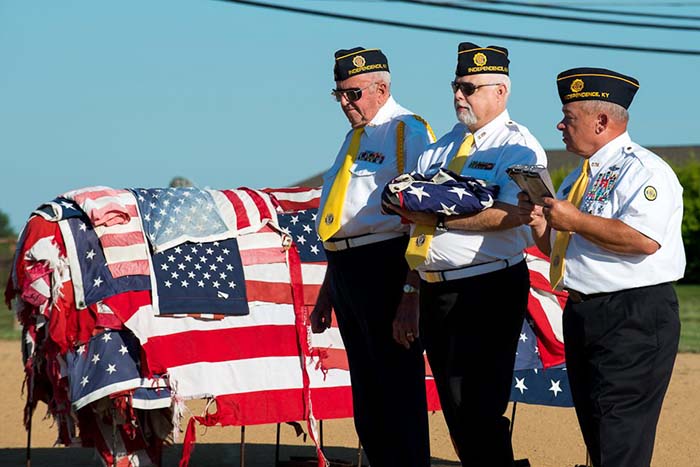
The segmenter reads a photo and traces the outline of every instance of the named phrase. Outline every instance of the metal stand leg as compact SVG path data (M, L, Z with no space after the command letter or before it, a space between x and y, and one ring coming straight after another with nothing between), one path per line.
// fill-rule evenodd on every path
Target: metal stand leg
M319 429L319 443L321 451L323 451L324 446L323 433L323 420L320 420L319 423L320 428Z
M241 426L241 432L240 453L240 467L244 467L245 465L245 426Z
M276 441L275 456L275 467L279 465L280 443L281 424L277 423Z
M31 467L31 437L32 421L33 413L30 409L29 421L27 429L27 434L26 457L26 467Z
M357 467L362 467L363 456L362 451L362 447L361 442L358 442L358 462Z
M513 428L514 430L514 424L516 412L517 402L513 402L513 406L512 410L510 426L510 436L512 440Z

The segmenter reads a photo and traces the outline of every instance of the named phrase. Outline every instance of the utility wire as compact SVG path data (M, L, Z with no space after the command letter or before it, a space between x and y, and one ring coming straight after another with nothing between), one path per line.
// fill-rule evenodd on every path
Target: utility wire
M570 11L589 13L597 13L621 16L633 16L677 20L700 20L700 16L674 15L670 14L650 13L645 12L601 9L584 7L573 6L564 4L546 3L521 2L506 0L472 0L476 3L498 4L523 7Z
M360 17L350 15L272 4L249 0L216 0L219 1L252 6L274 10L298 13L321 17L338 19L418 30L465 35L473 35L491 38L517 41L569 46L640 52L680 55L700 56L700 50L676 49L671 49L608 44L572 41L503 34L496 34L489 32L483 32L407 23L403 22Z
M472 6L447 2L441 2L422 0L384 0L387 2L394 2L453 9L505 15L541 19L601 24L628 27L639 27L671 30L694 31L700 31L700 27L696 26L689 26L662 24L631 22L584 17L575 17L534 13L484 7Z

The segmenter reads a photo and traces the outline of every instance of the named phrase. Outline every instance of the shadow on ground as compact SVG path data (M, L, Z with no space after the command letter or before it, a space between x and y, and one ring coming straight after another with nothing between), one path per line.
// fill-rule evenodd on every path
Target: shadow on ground
M56 447L54 448L35 448L31 450L31 467L94 467L103 465L92 448L72 448ZM197 444L190 460L190 467L241 467L241 452L239 444ZM244 454L244 467L275 467L276 446L272 444L246 444ZM358 466L358 449L339 447L326 447L325 451L328 458L333 460L333 467ZM26 466L26 450L22 448L11 448L9 449L0 449L0 466ZM313 447L301 446L281 445L279 449L279 461L288 461L293 458L311 458L315 455ZM177 466L182 452L182 444L166 447L164 451L163 467ZM460 466L458 462L442 459L432 458L432 467L447 467ZM290 464L280 463L280 467L316 467L315 462ZM366 458L364 458L364 466L366 467Z

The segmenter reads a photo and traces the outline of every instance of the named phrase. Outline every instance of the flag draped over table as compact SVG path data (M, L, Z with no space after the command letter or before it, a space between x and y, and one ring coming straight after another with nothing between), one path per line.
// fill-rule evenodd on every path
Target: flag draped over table
M70 192L77 205L59 199L39 209L43 213L31 219L18 251L8 295L21 297L36 290L36 303L21 304L23 322L34 342L32 354L52 349L48 366L31 366L33 355L28 358L28 376L52 369L47 377L55 389L43 399L61 394L80 409L82 423L94 423L85 420L85 410L126 389L131 410L162 409L170 396L157 387L167 382L176 400L208 397L216 400L216 412L195 417L187 432L185 461L191 451L195 421L207 425L246 425L308 419L310 434L315 437L315 419L352 416L350 381L344 347L336 325L322 334L310 334L308 320L325 275L326 259L314 227L321 190L297 188L254 190L205 190L201 202L189 200L195 190L133 190L113 190L100 187ZM555 367L563 362L560 329L561 303L545 282L538 282L547 261L535 253L527 255L532 281L530 312L532 332L525 326L519 356L526 342L534 353L520 371L533 371L552 379L540 403L560 403L567 383L553 377ZM527 399L534 392L535 376L528 374L514 381L514 394ZM211 226L198 217L182 223L179 218L193 212L192 205L216 215ZM431 374L426 376L430 410L440 408ZM34 248L57 259L28 262L23 257ZM71 408L61 402L48 400L52 414L66 416ZM148 252L145 263L148 274L135 274L144 264L140 251ZM105 448L102 457L107 463L105 439L93 441ZM118 262L120 274L116 274L109 258ZM60 344L54 347L43 345L43 338ZM126 448L123 456L135 455L136 448ZM70 386L60 374L68 370ZM60 370L63 361L69 362L66 370ZM40 328L45 319L51 326ZM142 224L150 234L144 237Z

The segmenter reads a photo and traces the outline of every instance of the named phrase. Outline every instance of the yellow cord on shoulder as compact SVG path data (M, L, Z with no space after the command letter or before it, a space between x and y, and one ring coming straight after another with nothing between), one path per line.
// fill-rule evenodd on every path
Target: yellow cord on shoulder
M397 174L403 174L405 165L404 139L405 131L405 122L400 120L397 126L396 147L396 156Z
M425 125L428 132L431 138L431 143L436 141L436 137L433 130L430 125L425 119L418 115L413 114L415 115L412 116L417 120Z

